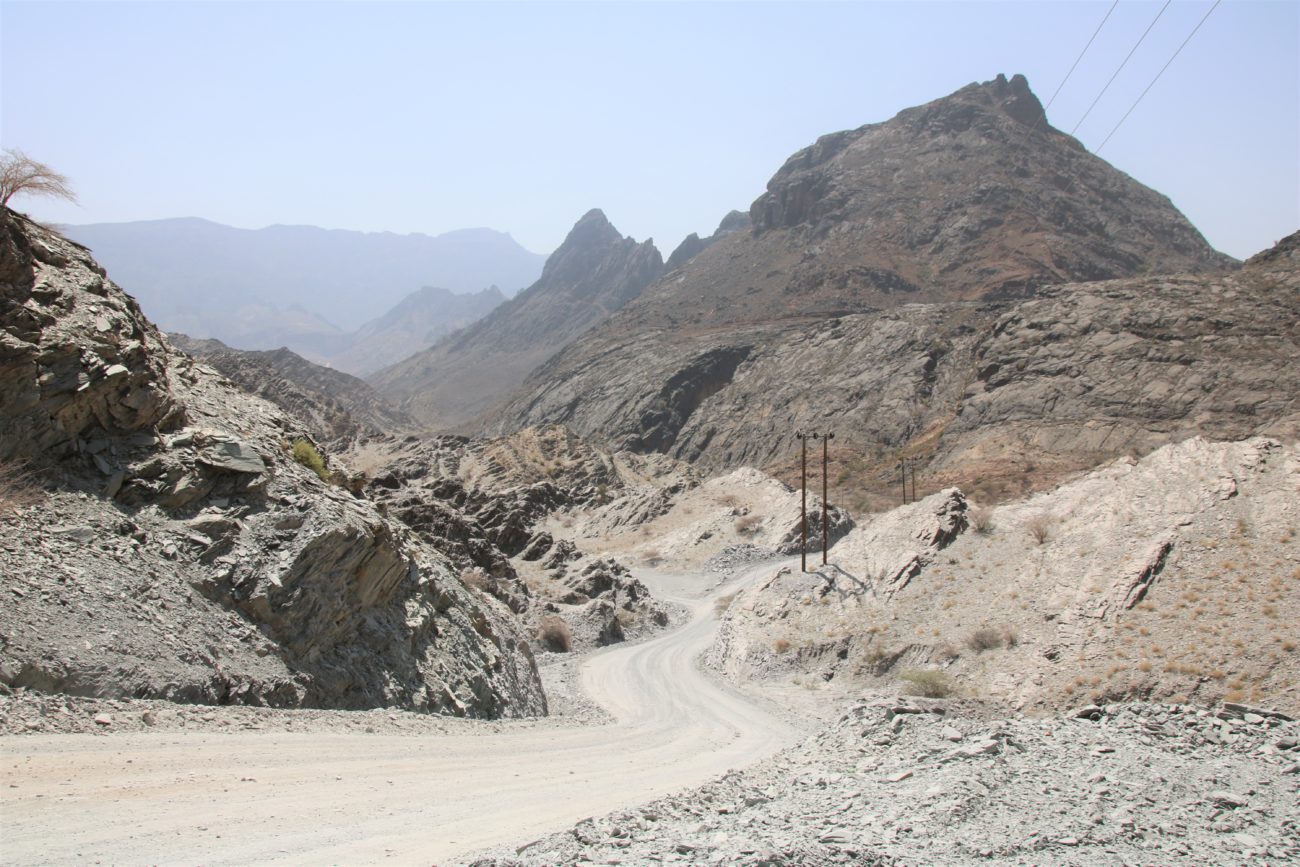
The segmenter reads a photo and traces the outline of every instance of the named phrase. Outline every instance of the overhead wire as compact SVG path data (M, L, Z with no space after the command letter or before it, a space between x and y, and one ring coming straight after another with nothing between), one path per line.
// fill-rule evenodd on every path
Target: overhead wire
M1096 149L1093 154L1099 154L1102 149L1164 73L1205 22L1220 4L1222 0L1215 0L1214 3L1151 81L1116 124L1115 126Z
M1044 109L1044 118L1046 113L1046 109L1050 108L1061 91L1070 78L1115 9L1119 4L1119 0L1115 0L1074 62L1060 84L1050 98Z
M1167 0L1125 58L1073 128L1070 134L1074 135L1104 95L1111 85L1142 43L1168 7L1172 4L1172 0Z

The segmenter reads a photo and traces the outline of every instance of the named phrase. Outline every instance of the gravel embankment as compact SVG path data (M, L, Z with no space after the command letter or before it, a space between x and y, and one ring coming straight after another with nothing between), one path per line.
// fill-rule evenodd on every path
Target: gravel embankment
M882 701L854 706L840 720L800 744L746 770L730 773L704 786L630 810L595 818L511 852L495 853L474 863L479 867L581 863L634 864L672 863L769 865L874 864L1150 864L1154 863L1279 864L1300 860L1300 727L1293 721L1235 705L1214 711L1190 706L1150 704L1108 705L1081 716L987 720L949 717L943 703Z

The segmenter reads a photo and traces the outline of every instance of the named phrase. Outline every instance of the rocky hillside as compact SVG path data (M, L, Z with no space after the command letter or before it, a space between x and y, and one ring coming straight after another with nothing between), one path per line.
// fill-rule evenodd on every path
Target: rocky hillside
M181 334L169 334L168 338L173 345L215 368L241 389L275 404L304 423L318 441L340 446L358 437L394 433L413 426L413 420L391 406L366 382L343 372L312 363L286 348L269 351L237 351L216 340L197 340Z
M957 488L941 492L863 523L830 550L831 567L807 575L786 569L739 595L728 611L710 661L738 680L801 677L830 686L899 683L933 694L962 694L1020 709L1060 708L1074 703L1149 699L1198 702L1249 701L1300 715L1300 643L1291 627L1300 617L1300 449L1265 438L1220 444L1196 438L1162 448L1139 461L1124 458L1057 489L997 508L973 506Z
M404 410L424 422L445 430L461 427L481 413L502 403L538 365L586 330L628 303L664 270L661 256L649 241L640 243L620 235L599 210L592 210L577 223L559 249L547 261L540 280L483 319L453 335L432 348L370 377L371 382Z
M583 435L633 451L661 451L715 470L739 465L787 467L799 449L793 434L802 427L834 430L835 485L845 498L857 487L889 491L899 453L922 459L922 486L956 484L1013 493L1130 452L1139 453L1198 433L1229 440L1260 434L1290 437L1300 428L1300 333L1300 262L1295 257L1298 235L1239 270L1216 276L1145 277L1042 288L1035 298L1013 303L935 303L796 325L722 329L697 336L665 331L643 334L611 354L590 358L514 405L521 419L559 418Z
M1191 428L1206 399L1221 403L1249 374L1237 349L1220 354L1214 333L1224 318L1237 333L1222 345L1244 349L1257 335L1265 338L1257 356L1272 371L1293 367L1286 319L1257 315L1276 299L1295 305L1286 277L1261 273L1234 284L1233 261L1213 251L1168 200L1087 153L1076 141L1047 125L1038 102L1020 76L971 86L883 123L829 136L789 159L750 210L750 229L732 232L694 253L609 320L588 332L538 370L490 427L495 433L555 421L610 447L663 452L713 468L781 465L793 451L798 427L835 427L846 456L870 463L912 446L924 450L964 410L968 387L980 390L996 364L996 387L1035 377L1025 357L1000 359L1008 320L1047 307L1078 324L1070 364L1085 379L1092 364L1107 389L1130 389L1130 376L1117 368L1138 362L1127 336L1157 342L1182 341L1157 378L1175 392L1186 383L1181 367L1205 365L1210 383L1225 375L1233 383L1207 398L1199 386L1168 408L1126 398L1100 408L1126 436L1042 443L1043 452L1062 452L1062 463L1092 466L1098 456L1082 454L1099 443L1103 458L1146 438L1148 429ZM1041 393L1033 423L1083 425L1105 399L1082 386L1054 401ZM1233 435L1246 435L1279 418L1270 407L1269 418L1238 416ZM1180 318L1185 303L1203 311L1223 307L1223 316ZM1254 304L1256 283L1271 300ZM1090 336L1093 330L1118 336L1109 342ZM1158 366L1165 355L1156 352L1143 363Z
M794 748L703 785L632 809L589 818L568 829L472 862L473 867L526 867L578 863L653 863L678 855L683 862L796 867L848 864L900 867L917 864L973 865L1188 864L1288 863L1300 856L1300 836L1293 820L1300 725L1282 715L1233 703L1218 711L1178 704L1130 703L1078 709L1075 713L1045 718L970 716L970 702L867 697L854 702L838 720Z
M294 418L175 350L81 247L5 210L0 212L0 384L0 557L6 602L0 609L0 685L89 696L163 698L186 702L353 708L391 706L471 716L527 715L546 711L530 644L502 604L463 585L445 557L368 502L324 481L312 468L307 433Z
M382 438L355 445L345 456L350 466L368 480L367 493L390 514L451 559L469 583L507 605L550 650L566 651L610 644L657 630L669 624L669 611L618 560L597 548L598 542L573 538L553 528L557 520L573 526L571 514L604 508L621 509L628 524L649 519L672 497L699 484L690 468L662 456L611 454L592 447L561 427L526 430L501 440L472 440L458 436Z

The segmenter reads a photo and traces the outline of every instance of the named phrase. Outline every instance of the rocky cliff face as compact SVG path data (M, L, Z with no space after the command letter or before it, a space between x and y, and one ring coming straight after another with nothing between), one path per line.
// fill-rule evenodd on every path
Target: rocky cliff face
M1296 244L1292 237L1236 272L1215 276L1147 277L1046 288L1026 301L918 305L809 323L721 329L698 335L652 331L629 341L618 351L576 362L512 407L518 419L558 419L587 437L637 451L659 450L710 468L786 465L799 448L793 434L802 427L834 429L837 485L887 490L894 457L901 452L924 460L923 485L961 484L1048 481L1126 453L1139 453L1200 433L1229 440L1261 433L1291 438L1300 428L1300 342L1294 326L1300 315L1300 267L1285 251Z
M557 518L573 526L573 514L606 507L620 512L618 524L638 524L654 517L656 508L673 495L698 483L694 473L682 464L660 456L613 454L591 447L564 428L556 426L522 431L497 440L473 440L457 436L390 438L357 445L346 457L368 480L368 493L392 515L449 558L474 586L506 605L535 631L545 618L562 618L576 647L610 644L664 627L670 620L664 606L614 558L593 556L588 541L566 539L554 524Z
M8 467L24 460L28 476L9 479L0 501L0 552L8 601L0 612L0 684L83 695L155 697L181 701L355 708L392 706L477 716L544 713L545 703L529 646L502 605L463 586L444 557L366 501L325 482L290 456L291 445L308 436L298 421L173 349L83 249L5 210L0 216L0 337L4 368L0 405L0 457Z
M931 485L973 481L980 474L1039 481L1197 433L1227 437L1286 432L1295 425L1295 263L1280 253L1237 273L1233 262L1212 250L1165 198L1116 171L1046 124L1036 99L1019 76L971 86L885 122L825 137L789 159L751 209L752 226L678 258L677 270L540 367L489 427L496 434L526 425L557 422L610 447L662 452L716 469L747 465L781 468L796 451L794 432L803 427L835 429L842 463L865 486L883 489L898 453L925 458Z
M315 364L285 348L269 351L237 351L216 340L195 340L182 334L167 335L173 345L212 366L246 392L260 396L301 420L318 440L340 446L356 437L395 433L413 425L410 417L392 407L366 382L343 372Z
M418 419L442 429L455 429L504 401L532 370L581 333L628 303L664 270L661 256L650 242L639 243L621 236L598 209L581 218L559 249L547 261L539 281L479 321L421 353L369 378L378 389Z

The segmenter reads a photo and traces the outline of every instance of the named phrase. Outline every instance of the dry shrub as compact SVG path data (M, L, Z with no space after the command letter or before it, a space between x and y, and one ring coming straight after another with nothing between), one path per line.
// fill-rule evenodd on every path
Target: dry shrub
M7 461L0 460L0 515L10 513L18 509L34 505L40 501L42 492L35 482L33 474L21 465Z
M567 623L557 615L546 615L540 620L537 636L550 650L557 652L570 652L572 648L572 633Z
M743 535L752 535L762 523L762 518L756 514L751 514L740 517L734 524L734 528L737 533Z
M1044 514L1041 514L1030 517L1024 524L1026 530L1037 543L1041 545L1048 539L1051 533L1053 522L1051 516Z
M776 654L783 654L789 650L791 646L791 642L783 637L774 641L773 648Z
M663 559L661 552L657 549L647 549L642 552L642 558L646 565L654 567L660 564Z
M977 652L999 648L1003 643L1003 637L995 628L985 627L973 631L966 637L966 645Z
M485 593L490 592L490 584L486 575L481 568L470 568L462 571L459 578L466 587Z
M995 527L993 519L993 508L985 506L982 506L971 509L968 513L968 522L970 527L976 532L982 534L988 534L992 532Z
M902 672L898 678L906 684L904 688L907 694L931 698L943 698L951 695L952 691L951 679L942 671L926 669L916 669Z
M713 606L716 615L720 617L727 611L737 595L738 591L717 597L714 601Z

